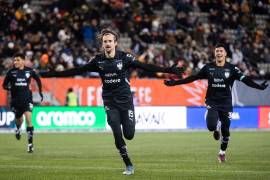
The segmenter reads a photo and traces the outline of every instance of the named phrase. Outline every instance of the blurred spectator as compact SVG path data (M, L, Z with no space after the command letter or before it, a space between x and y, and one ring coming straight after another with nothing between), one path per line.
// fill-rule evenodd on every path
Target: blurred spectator
M95 0L56 0L52 1L46 0L14 0L14 1L0 1L0 67L2 75L11 67L10 58L18 51L25 52L28 65L41 70L53 69L58 71L87 63L90 57L95 55L100 50L99 43L96 38L101 28L111 26L120 32L119 48L129 51L143 61L165 66L177 63L180 58L189 73L196 71L206 63L213 60L213 55L210 49L218 42L225 43L228 48L228 60L240 67L245 73L258 78L270 78L270 72L266 71L262 73L258 67L258 63L270 63L270 5L269 1L262 1L258 0L252 1L243 0L239 1L215 1L193 0L174 1L150 0L144 1L126 0L105 0L101 1ZM149 77L164 78L165 74L151 74L137 70L131 74L134 78ZM96 77L96 73L89 73L84 75Z
M68 88L68 90L66 96L66 104L64 105L69 106L78 106L78 98L76 94L73 90L73 88Z

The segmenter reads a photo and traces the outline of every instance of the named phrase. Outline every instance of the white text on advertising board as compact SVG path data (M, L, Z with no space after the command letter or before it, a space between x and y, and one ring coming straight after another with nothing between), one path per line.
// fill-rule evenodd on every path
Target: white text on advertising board
M81 111L77 112L73 111L64 112L56 111L52 111L48 112L40 111L37 115L36 119L37 123L41 126L49 126L53 125L58 126L91 126L95 124L96 118L95 114L92 112L87 112Z
M164 112L154 112L156 113L150 112L151 113L147 112L143 112L139 114L138 115L136 119L136 123L147 124L152 125L150 124L162 125L160 124L165 124L164 118L165 114Z
M0 126L7 125L8 127L15 118L15 114L12 112L0 112Z

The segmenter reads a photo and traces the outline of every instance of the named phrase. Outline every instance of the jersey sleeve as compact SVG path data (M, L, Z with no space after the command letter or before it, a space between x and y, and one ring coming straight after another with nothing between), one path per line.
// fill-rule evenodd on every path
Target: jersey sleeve
M233 78L237 80L242 81L243 80L245 76L238 67L234 66L232 66Z
M125 60L126 62L128 67L135 67L136 62L138 62L138 60L136 60L136 59L132 54L126 53L123 55L125 56Z
M39 76L38 73L37 74L35 70L32 70L32 76L35 80L38 86L39 90L39 92L42 92L42 84Z
M36 72L33 68L31 72L32 73L32 77L35 79L39 78L39 74L37 73Z
M85 70L85 71L98 72L98 68L96 64L97 60L98 60L98 56L94 56L90 58L87 64L83 67Z
M205 67L204 65L202 69L200 69L200 70L197 74L193 75L196 76L197 79L206 79L207 77L207 66L209 65L205 65Z
M11 80L11 75L10 71L8 71L5 77L2 85L3 89L8 90L10 89L9 84Z

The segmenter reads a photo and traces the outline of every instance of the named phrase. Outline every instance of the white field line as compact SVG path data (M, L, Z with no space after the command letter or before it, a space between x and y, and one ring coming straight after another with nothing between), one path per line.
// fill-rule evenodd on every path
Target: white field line
M160 172L164 173L177 172L182 173L180 172L194 173L195 170L196 172L197 173L210 173L208 172L216 173L237 174L270 174L270 171L264 171L244 170L233 170L229 169L227 170L223 170L217 169L219 170L209 169L198 169L194 170L182 169L136 169L136 167L135 166L135 171L137 170L141 172L145 171L148 172ZM52 166L32 165L8 165L0 164L1 169L3 168L7 168L26 169L41 169L45 170L46 169L50 169L54 171L57 170L104 170L123 170L123 168L102 167L100 166L79 166L81 167L75 166Z

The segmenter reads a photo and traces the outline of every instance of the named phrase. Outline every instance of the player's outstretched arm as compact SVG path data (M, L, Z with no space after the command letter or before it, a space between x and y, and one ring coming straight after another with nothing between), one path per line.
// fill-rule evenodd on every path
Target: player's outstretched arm
M137 61L135 61L133 65L134 67L138 68L151 72L158 72L169 73L174 74L180 77L181 77L183 73L185 70L185 68L183 67L176 67L176 65L174 65L170 67L162 67L151 64L148 64Z
M83 67L74 68L63 71L53 71L41 72L39 73L41 77L47 77L45 78L56 77L68 77L82 74L86 72L87 70L88 72L87 66L81 66Z
M264 83L258 84L255 82L249 77L245 76L242 80L242 82L246 84L247 86L261 90L263 90L267 88L268 86L267 81L262 82Z
M192 75L184 79L176 80L172 79L168 80L164 80L164 84L167 86L172 86L184 84L190 83L198 79L199 79L196 75Z

